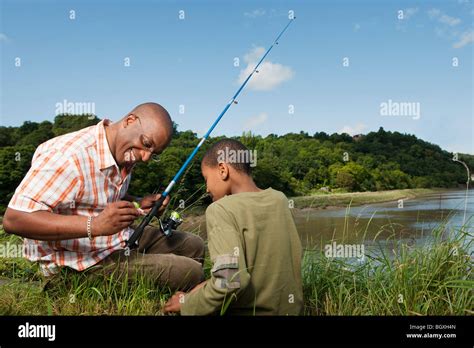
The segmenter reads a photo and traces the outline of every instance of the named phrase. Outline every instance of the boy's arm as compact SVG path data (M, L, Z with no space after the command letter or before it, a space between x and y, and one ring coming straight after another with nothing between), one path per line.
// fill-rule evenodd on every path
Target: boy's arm
M219 203L210 205L206 212L206 218L208 237L208 245L211 258L213 261L213 267L211 271L211 278L206 281L202 286L185 295L181 304L181 314L186 315L203 315L212 314L218 312L224 312L230 302L234 301L239 292L243 290L248 285L250 278L245 261L245 256L240 233L236 228L231 217Z

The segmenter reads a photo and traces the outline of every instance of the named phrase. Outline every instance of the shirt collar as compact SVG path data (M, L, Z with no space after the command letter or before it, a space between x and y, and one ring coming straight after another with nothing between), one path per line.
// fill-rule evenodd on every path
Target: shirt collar
M96 125L96 130L97 148L99 156L99 169L101 170L112 167L116 167L118 172L118 166L112 154L106 137L105 127L112 123L109 119L105 119L101 121Z

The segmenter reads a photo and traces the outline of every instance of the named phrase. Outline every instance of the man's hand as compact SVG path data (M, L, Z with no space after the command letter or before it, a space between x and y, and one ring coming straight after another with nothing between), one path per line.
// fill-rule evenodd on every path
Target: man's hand
M163 309L164 313L171 313L176 312L176 313L180 312L181 308L181 305L184 299L185 293L180 291L178 291L171 297L165 305Z
M148 213L154 204L161 196L161 194L154 194L152 195L148 195L144 197L143 198L140 203L140 208L146 213ZM164 201L161 207L158 211L157 215L162 215L160 214L164 211L170 200L170 196L167 196Z
M107 205L105 209L97 216L92 221L92 236L105 236L114 234L131 225L140 214L131 202L125 201L118 201Z

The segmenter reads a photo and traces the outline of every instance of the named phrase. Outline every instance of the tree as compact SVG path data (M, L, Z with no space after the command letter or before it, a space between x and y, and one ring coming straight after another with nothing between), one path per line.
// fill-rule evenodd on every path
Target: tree
M345 171L341 170L343 171L339 171L336 175L335 183L337 187L342 188L343 188L349 191L353 191L356 185L356 180L354 176L349 172Z
M322 186L354 191L398 189L414 187L455 187L466 184L466 173L464 167L453 161L453 154L443 150L438 146L424 141L413 135L387 131L381 127L377 132L370 132L356 142L347 134L336 134L329 135L323 132L315 133L312 137L305 132L291 133L282 136L271 134L263 138L250 132L243 133L239 138L250 150L257 150L257 165L252 171L257 184L264 188L271 187L283 191L286 195L306 194ZM0 205L4 208L29 168L32 155L39 144L55 136L96 124L100 121L95 115L58 115L53 122L25 122L19 127L0 127ZM143 195L165 187L200 140L192 130L178 131L178 125L173 123L174 135L169 147L162 154L159 162L140 163L134 169L130 190L132 194ZM200 170L200 162L205 151L214 143L224 136L210 138L206 141L174 191L173 197L186 199L193 193L202 188L204 183ZM458 157L474 171L474 156L460 153ZM346 162L343 155L347 151L350 161Z
M61 114L56 116L54 120L54 124L52 130L55 136L62 135L67 133L76 131L81 129L87 127L97 124L101 120L94 115L79 115Z
M9 146L0 148L0 213L4 211L14 192L16 187L20 184L24 176L30 167L31 163L31 159L35 150L34 146L29 145L25 146Z

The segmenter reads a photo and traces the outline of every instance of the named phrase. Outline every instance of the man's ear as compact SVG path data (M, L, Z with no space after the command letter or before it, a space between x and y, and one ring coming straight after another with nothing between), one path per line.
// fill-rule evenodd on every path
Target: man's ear
M223 162L219 162L218 165L219 174L222 180L227 180L229 176L229 168L227 164Z
M125 128L129 125L133 123L137 120L137 117L133 114L128 114L123 120L123 127Z

